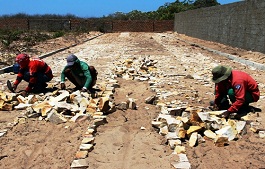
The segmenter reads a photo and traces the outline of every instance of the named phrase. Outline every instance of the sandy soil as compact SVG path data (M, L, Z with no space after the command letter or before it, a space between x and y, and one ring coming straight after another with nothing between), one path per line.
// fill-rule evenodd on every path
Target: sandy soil
M264 54L244 50L223 45L217 43L204 41L170 32L162 33L118 33L106 34L87 42L61 52L44 59L54 70L55 77L52 82L57 82L64 62L64 58L70 53L74 53L90 64L95 65L99 72L99 82L105 81L106 77L111 75L115 66L121 64L128 58L148 58L157 60L155 75L160 81L159 92L174 92L178 94L165 97L162 101L169 102L173 101L186 102L190 105L207 108L209 101L213 99L213 84L210 80L211 76L210 71L213 66L219 64L229 65L236 69L244 70L252 75L259 82L262 98L252 105L262 109L262 112L250 114L252 121L257 121L261 123L261 127L265 128L264 101L264 71L254 69L212 53L197 46L197 44L244 58L263 63ZM119 110L107 115L107 124L98 127L95 136L94 148L88 155L89 168L129 169L148 168L156 169L165 168L173 168L171 162L177 160L173 154L164 137L160 135L151 125L151 121L156 118L160 110L158 106L144 103L146 98L156 93L150 86L147 81L127 80L117 77L120 87L115 89L114 100L116 104L123 102L128 97L136 99L137 110ZM90 123L90 120L77 123L69 122L57 125L35 118L29 118L26 122L10 127L10 123L23 111L0 111L0 129L8 129L8 133L0 139L0 167L7 169L45 168L49 169L58 168L64 169L70 167L87 127ZM216 147L210 140L191 148L186 144L187 155L192 167L201 169L212 168L265 168L265 158L264 139L259 138L257 134L249 130L249 124L247 125L247 133L237 140L229 142L226 147ZM15 75L7 74L0 77L3 88L6 90L5 79L15 79ZM42 43L40 49L55 50L54 46L49 43ZM21 84L20 90L27 84ZM146 130L141 130L142 126Z

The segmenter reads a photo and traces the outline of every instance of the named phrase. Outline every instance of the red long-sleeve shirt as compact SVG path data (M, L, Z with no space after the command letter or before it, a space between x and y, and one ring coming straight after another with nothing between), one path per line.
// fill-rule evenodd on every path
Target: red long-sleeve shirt
M245 97L246 91L250 92L252 95L254 102L258 101L259 99L260 93L257 82L248 74L244 72L236 70L232 70L232 73L231 78L229 78L226 82L226 80L216 84L215 89L215 103L218 105L220 103L222 96L226 95L228 90L228 89L232 88L234 91L236 100L231 106L228 110L228 111L233 112L237 112L239 108L243 105L245 101Z
M26 89L27 92L31 91L32 87L37 83L37 73L43 73L48 76L48 77L52 79L53 77L53 75L51 69L43 60L37 59L31 59L27 67L24 68L20 67L19 72L17 76L17 78L15 82L14 81L14 85L18 85L22 80L24 75L24 73L29 72L30 77L28 87Z

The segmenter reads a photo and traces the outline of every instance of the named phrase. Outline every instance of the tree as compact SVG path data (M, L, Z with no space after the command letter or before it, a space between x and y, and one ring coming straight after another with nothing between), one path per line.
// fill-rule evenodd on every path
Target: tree
M219 3L215 0L195 0L195 2L193 3L195 10L197 8L201 8L213 6L220 5L220 3Z

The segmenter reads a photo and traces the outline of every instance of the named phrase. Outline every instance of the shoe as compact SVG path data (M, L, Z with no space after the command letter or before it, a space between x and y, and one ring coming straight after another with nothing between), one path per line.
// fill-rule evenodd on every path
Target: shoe
M47 83L41 83L43 84L38 84L33 87L32 92L35 93L40 93L45 92L47 85L48 87Z

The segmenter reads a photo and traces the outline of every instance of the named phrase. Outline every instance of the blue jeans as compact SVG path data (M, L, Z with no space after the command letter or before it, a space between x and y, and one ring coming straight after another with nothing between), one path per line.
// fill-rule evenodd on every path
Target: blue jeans
M43 73L37 73L37 84L42 84L50 81L52 79L48 78L48 76ZM23 81L24 80L27 82L29 82L30 78L30 73L29 72L25 72L23 77Z

